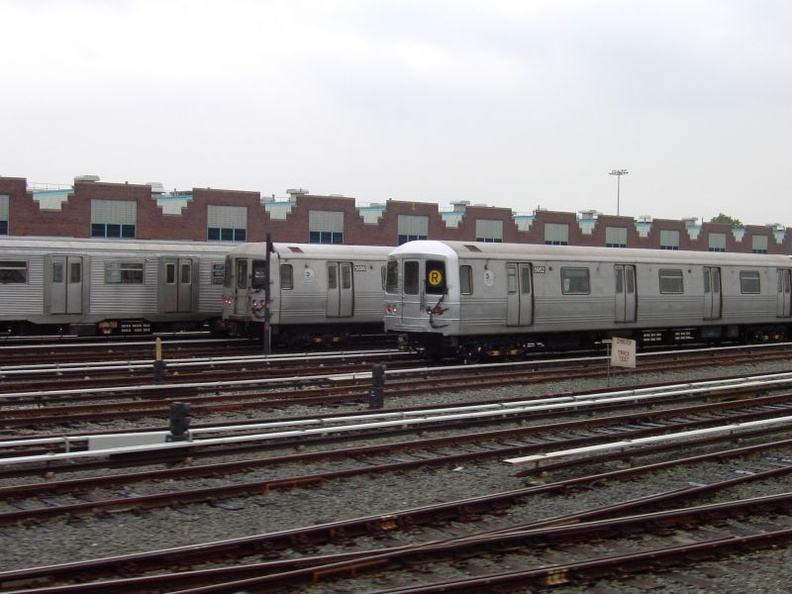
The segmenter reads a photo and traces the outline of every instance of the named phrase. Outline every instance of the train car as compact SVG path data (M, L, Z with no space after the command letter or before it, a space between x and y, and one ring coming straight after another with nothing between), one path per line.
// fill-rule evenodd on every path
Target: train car
M226 254L232 245L191 242L54 238L44 237L5 237L0 240L0 333L11 335L57 334L108 335L219 328L222 316L222 294Z
M228 334L257 337L262 335L265 318L268 312L271 339L277 344L287 346L345 343L351 336L383 336L382 301L384 290L384 272L386 257L392 247L318 244L272 243L267 272L267 242L242 244L232 250L227 256L223 316ZM269 282L269 302L265 293Z
M558 349L593 345L609 337L635 338L639 345L672 344L696 341L754 341L785 340L791 336L792 308L790 297L792 262L788 256L542 245L440 241L412 241L395 248L388 256L384 321L386 332L399 334L400 339L434 357L453 355L466 362L499 357L518 358L535 349Z

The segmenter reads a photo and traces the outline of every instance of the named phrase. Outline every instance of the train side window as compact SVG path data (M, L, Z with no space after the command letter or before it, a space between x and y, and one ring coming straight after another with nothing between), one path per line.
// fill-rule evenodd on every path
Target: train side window
M280 275L281 289L288 290L292 290L294 286L293 273L293 266L290 264L281 264L280 269Z
M746 294L760 294L761 290L760 281L760 276L758 271L740 271L740 281L741 293Z
M165 274L166 278L165 280L166 284L171 285L175 284L176 280L176 267L175 263L166 263Z
M419 265L417 261L404 261L404 293L410 295L417 295L419 292Z
M27 262L23 261L0 261L0 284L27 284L28 271Z
M267 283L267 265L266 260L253 260L252 263L251 287L254 289L260 289L266 287Z
M54 262L52 266L52 282L60 284L64 282L64 266L62 262Z
M246 289L248 281L247 277L248 265L247 260L243 259L238 259L236 262L236 281L237 289Z
M590 289L589 270L586 268L573 268L561 268L562 294L590 294Z
M143 284L143 263L125 262L107 262L105 265L105 284Z
M624 293L624 277L623 268L617 266L615 270L615 282L616 280L615 292L618 296Z
M680 294L684 293L683 279L682 270L676 269L659 269L659 285L661 294Z
M444 294L447 290L445 268L445 261L440 261L428 260L426 263L426 294Z
M473 294L472 271L472 266L468 265L462 265L459 272L460 276L460 290L461 294L468 295Z

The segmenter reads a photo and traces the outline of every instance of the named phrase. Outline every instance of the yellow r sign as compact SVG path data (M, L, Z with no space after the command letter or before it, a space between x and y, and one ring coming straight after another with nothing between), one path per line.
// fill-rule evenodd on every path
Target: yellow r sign
M435 270L431 270L428 274L428 281L430 285L435 286L440 285L443 279L441 271Z

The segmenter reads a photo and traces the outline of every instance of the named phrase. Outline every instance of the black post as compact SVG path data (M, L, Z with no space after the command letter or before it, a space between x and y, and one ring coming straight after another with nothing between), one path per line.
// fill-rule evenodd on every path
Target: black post
M369 408L383 408L384 404L384 391L386 366L383 364L375 364L372 368L372 385L369 392Z
M158 384L163 383L166 371L166 364L162 357L162 351L161 338L157 337L155 341L155 359L153 364L154 376L154 382Z
M185 441L189 439L189 428L191 421L190 413L191 411L191 405L188 403L174 402L170 404L169 416L170 424L170 433L167 437L167 442L178 441Z
M270 233L266 233L266 254L265 258L266 268L265 298L264 317L263 340L264 353L268 356L271 352L271 338L270 315L270 303L271 291L270 280L271 276L270 272L271 268L271 254L273 251L273 247Z

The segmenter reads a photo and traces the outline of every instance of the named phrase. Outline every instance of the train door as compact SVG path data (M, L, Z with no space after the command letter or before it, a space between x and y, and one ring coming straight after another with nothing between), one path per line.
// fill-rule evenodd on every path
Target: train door
M508 262L506 266L507 326L523 326L533 324L533 308L532 267L530 263L520 262Z
M721 280L721 270L717 267L710 267L704 266L703 271L704 301L704 319L712 320L721 318L722 303Z
M327 302L327 317L350 317L353 315L354 305L353 267L351 262L329 262L327 265L327 281L328 285Z
M194 293L198 295L193 276L194 263L192 258L164 257L160 259L160 270L159 297L162 313L189 313L193 311Z
M233 263L234 305L234 314L245 316L250 315L251 295L249 289L248 266L248 260L244 258L237 258Z
M615 267L615 322L635 322L637 313L636 269L634 265L617 264Z
M54 314L83 314L83 256L52 255L49 260L48 291L49 313Z
M778 281L777 306L777 313L778 317L792 317L792 269L779 269L777 272Z

